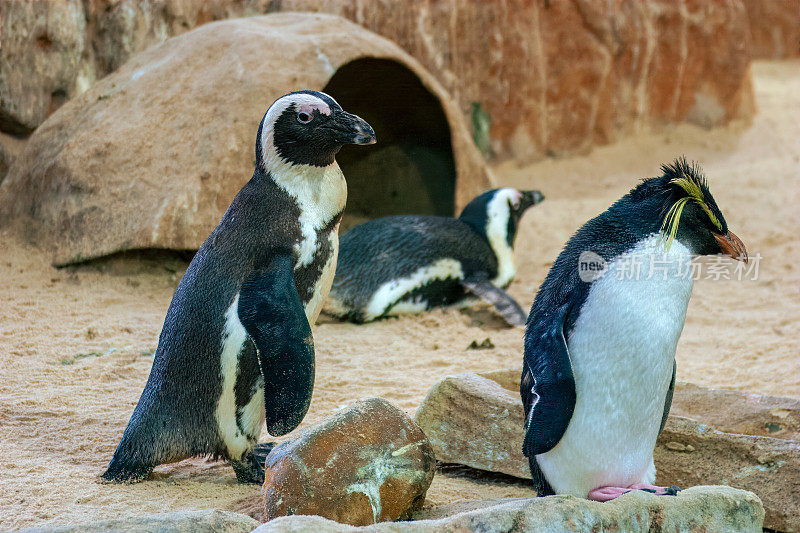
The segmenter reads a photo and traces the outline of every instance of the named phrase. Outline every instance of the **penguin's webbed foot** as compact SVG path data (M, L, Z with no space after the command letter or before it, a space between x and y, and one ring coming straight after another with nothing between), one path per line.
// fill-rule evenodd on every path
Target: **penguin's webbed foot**
M266 442L262 443L257 443L252 452L255 456L261 466L263 467L265 463L267 457L271 452L278 444L275 442Z
M244 454L241 460L231 460L229 461L234 470L239 483L260 484L264 484L264 470L262 466L263 460L260 464L258 457L251 451Z
M668 495L675 496L681 489L676 486L664 487L647 484L635 484L628 487L599 487L589 492L588 499L601 502L613 500L620 496L633 490L640 490L658 495Z

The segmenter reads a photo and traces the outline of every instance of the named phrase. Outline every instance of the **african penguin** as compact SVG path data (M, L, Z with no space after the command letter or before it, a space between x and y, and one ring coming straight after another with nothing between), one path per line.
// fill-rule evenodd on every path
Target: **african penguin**
M260 122L256 143L256 166L251 180L240 190L220 222L196 253L177 289L168 310L148 381L103 479L118 481L136 481L147 477L156 465L173 462L192 456L207 455L229 459L240 482L263 482L263 470L252 452L265 420L270 435L282 435L296 428L308 409L314 385L314 349L310 326L317 317L335 272L338 242L338 227L348 194L345 179L334 157L343 144L374 144L374 132L364 120L343 110L328 94L312 91L299 91L282 96L271 105Z
M656 487L653 449L666 420L674 393L676 347L682 331L693 284L691 264L692 257L722 253L747 262L745 246L729 229L698 166L681 159L662 167L662 176L644 180L604 212L582 226L566 244L537 293L528 320L524 344L524 361L520 390L526 414L526 431L523 450L529 460L534 484L540 496L556 493L606 501L635 488L662 494L674 494L679 488Z
M351 229L342 235L339 260L326 312L358 323L403 313L416 313L436 307L463 303L471 293L495 306L506 321L513 325L524 326L525 316L521 308L504 290L515 276L514 242L519 222L525 210L545 199L539 191L520 191L510 188L489 190L471 201L458 218L406 215L374 219Z

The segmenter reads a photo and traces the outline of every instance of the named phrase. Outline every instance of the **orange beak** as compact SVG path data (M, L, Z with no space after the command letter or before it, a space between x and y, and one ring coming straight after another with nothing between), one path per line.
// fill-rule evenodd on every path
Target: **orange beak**
M737 260L741 260L748 264L748 257L746 249L743 243L736 235L729 231L726 235L714 235L724 254L728 255Z

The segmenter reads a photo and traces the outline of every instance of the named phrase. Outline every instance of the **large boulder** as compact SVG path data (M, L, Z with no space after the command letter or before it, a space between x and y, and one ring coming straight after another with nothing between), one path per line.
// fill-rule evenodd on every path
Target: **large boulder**
M258 521L248 516L230 511L208 510L185 511L139 516L135 516L73 525L53 526L44 526L23 530L19 533L159 533L167 531L174 533L248 533L259 525Z
M435 472L435 457L425 434L399 409L383 399L373 398L361 401L306 430L295 440L279 445L267 456L263 492L265 507L264 517L268 520L291 514L317 515L353 525L364 525L406 517L421 507Z
M395 42L429 69L440 83L454 95L465 118L489 117L492 146L496 153L524 158L540 157L549 152L569 152L613 141L621 135L638 132L645 128L689 120L711 126L753 114L749 69L751 32L756 43L779 43L780 50L797 49L796 0L751 0L728 2L702 0L686 3L662 0L598 2L590 0L547 2L465 2L450 0L387 3L374 0L323 3L316 0L174 0L162 2L120 2L112 0L84 1L86 24L69 22L65 27L75 42L70 48L83 51L80 61L65 61L66 80L83 78L80 72L108 74L137 52L210 21L278 11L315 11L341 15ZM48 59L36 46L37 38L29 18L14 17L14 23L3 28L0 54L12 56L23 48L37 62ZM29 92L48 96L51 77L37 75L25 80L23 72L14 75ZM39 12L56 12L55 2L27 2L23 0L3 0L6 11L20 10L27 4L37 4ZM8 96L12 107L24 105L25 94L18 92ZM43 99L36 112L39 122L46 116L47 104Z
M141 53L80 96L68 102L35 131L0 186L0 224L18 223L30 241L53 250L55 264L67 264L131 249L164 248L182 250L197 249L220 218L238 190L252 176L257 125L270 102L287 92L299 89L324 89L329 82L336 84L334 94L347 110L361 115L375 127L381 150L394 143L402 148L399 154L388 154L392 163L404 156L435 173L425 178L433 183L437 169L444 168L444 181L455 188L455 204L459 207L493 183L456 104L426 70L393 43L339 17L309 14L279 14L208 24ZM393 174L404 165L359 166L344 148L338 157L344 171L359 183L387 189L391 183L403 189L406 176ZM383 74L383 91L371 96L363 77ZM415 149L420 145L438 149L435 155L426 152L421 164ZM340 68L348 69L346 77L333 79ZM433 156L443 163L438 167L427 162Z
M800 531L800 488L797 484L797 473L800 469L800 441L797 430L800 401L724 390L705 389L694 385L679 383L676 387L671 415L654 451L658 484L683 486L719 484L756 492L761 498L766 510L766 526L783 531ZM520 372L516 369L445 377L433 387L415 415L415 419L429 438L438 460L530 479L528 463L522 452L524 415L518 392ZM743 435L730 432L745 432L753 435Z
M607 503L593 502L569 496L553 496L545 498L519 498L462 504L431 509L415 515L421 519L410 522L386 523L360 528L349 527L320 517L295 516L276 519L259 527L254 533L283 533L313 531L317 533L349 532L514 532L591 531L624 531L628 532L689 531L761 532L765 514L758 497L751 493L726 487L692 487L673 497L657 496L640 491L633 492Z

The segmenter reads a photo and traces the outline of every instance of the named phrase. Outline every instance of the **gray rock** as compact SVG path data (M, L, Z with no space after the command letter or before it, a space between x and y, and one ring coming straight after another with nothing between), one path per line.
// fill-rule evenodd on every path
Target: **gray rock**
M475 468L521 477L530 477L527 459L522 455L524 416L519 396L493 380L472 373L446 377L434 385L416 412L415 420L428 437L439 461L463 464Z
M197 510L128 517L111 520L92 522L76 525L48 526L23 530L19 533L104 533L108 532L131 533L161 533L167 531L171 533L248 533L258 526L259 522L248 516L230 511L210 510Z
M760 532L763 524L764 512L760 500L752 493L727 487L704 486L687 489L673 497L657 496L639 491L633 492L607 503L593 502L569 496L553 496L545 498L519 498L437 507L416 515L431 518L410 522L383 523L360 528L355 528L314 516L295 516L276 519L255 529L256 533L283 533L307 531L318 533L341 532L453 532L457 531L506 532L596 531L603 530L634 532L661 531L693 531ZM465 504L472 508L464 511Z

